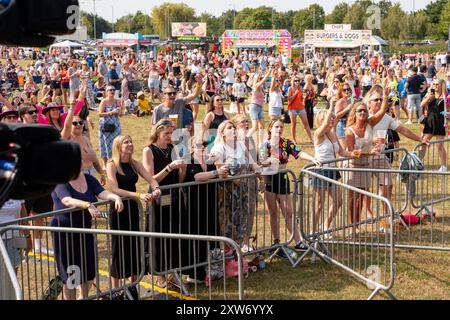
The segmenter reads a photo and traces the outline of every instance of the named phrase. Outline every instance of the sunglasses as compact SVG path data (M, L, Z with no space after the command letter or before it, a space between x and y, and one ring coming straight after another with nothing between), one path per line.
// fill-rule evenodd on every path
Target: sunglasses
M18 116L14 115L8 115L3 118L10 120L14 120L18 119Z
M349 88L343 88L343 91L346 92L351 92L351 89Z
M38 113L37 110L32 110L25 112L29 115L33 115Z
M363 112L367 113L367 109L357 109L356 112L359 113Z
M176 95L176 92L167 92L164 94L172 96Z
M240 121L240 123L249 123L249 121L247 120L244 120Z
M300 80L294 80L294 82L300 82Z
M81 126L84 125L84 122L82 121L73 121L72 124L74 126L79 126L77 125Z
M224 100L220 98L219 99L215 99L216 102L221 102Z
M378 102L382 102L383 99L381 98L375 98L377 99L373 99L370 101Z

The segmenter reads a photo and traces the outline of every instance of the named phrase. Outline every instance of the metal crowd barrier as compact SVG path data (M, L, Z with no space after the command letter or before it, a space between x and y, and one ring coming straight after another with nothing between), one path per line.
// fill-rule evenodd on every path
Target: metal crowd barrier
M299 207L300 228L304 241L309 249L295 262L294 266L298 265L308 254L312 254L313 260L317 256L327 263L331 263L364 281L372 292L368 299L372 298L381 291L386 292L391 298L395 298L389 290L393 287L395 276L394 253L394 229L388 226L394 219L394 211L389 200L376 194L345 184L346 176L341 183L336 175L340 168L325 168L331 172L328 177L324 176L323 168L308 167L301 170L299 181L299 192L300 196ZM364 174L368 176L372 173L368 169Z
M16 278L16 274L14 269L9 260L9 256L7 252L2 238L0 236L0 300L20 300L22 297L22 293L19 285Z
M238 246L233 240L223 237L161 233L90 229L84 228L37 227L12 225L0 229L0 236L12 231L32 232L37 231L47 234L54 240L63 238L74 240L66 242L65 247L56 248L55 257L45 256L35 257L21 262L18 268L17 279L12 272L13 267L4 246L4 241L0 240L1 261L5 262L8 275L1 269L2 283L8 281L12 284L5 287L9 291L1 295L0 299L54 300L63 298L62 292L65 284L69 290L85 286L85 294L80 298L87 299L113 300L121 291L130 300L137 299L136 294L142 299L197 299L201 298L238 299L244 299L243 282L243 258ZM223 276L223 283L215 283L215 287L211 286L204 286L202 290L198 284L194 285L195 294L188 296L183 292L183 288L188 286L181 283L182 278L181 274L185 269L180 265L179 270L165 270L167 285L165 289L158 287L154 282L154 275L150 266L154 263L151 255L144 255L144 244L154 241L154 239L183 241L206 242L205 247L209 247L210 243L218 243L224 247L230 247L236 251L234 273L235 279L227 279ZM139 260L145 268L139 271L138 277L126 283L122 281L118 286L114 286L111 271L112 259L109 241L115 237L121 244L124 238L140 244L139 255ZM226 259L223 253L216 259L209 256L205 263L210 277L216 265L222 265L225 271ZM118 259L128 261L128 256L124 257L119 255ZM179 271L170 281L169 274ZM11 295L11 285L15 288L15 296ZM32 276L39 273L39 280ZM226 293L231 286L233 293ZM168 288L173 283L175 288ZM180 260L184 261L184 253ZM199 263L196 267L203 266ZM169 253L164 252L165 257ZM34 269L35 273L30 272Z
M166 186L161 186L162 197L146 209L152 213L144 215L149 218L145 224L146 231L225 236L237 242L245 255L268 254L270 259L285 252L285 256L292 264L296 261L290 256L287 248L294 238L291 230L295 230L298 224L295 220L297 196L297 180L293 172L289 170L282 170L278 176L262 176L267 185L273 184L277 185L273 191L278 193L280 188L286 191L287 197L286 201L265 201L265 194L258 192L258 179L254 173L234 176L224 179L201 182L192 182ZM180 243L169 243L169 248L173 253L171 257L176 263L177 259L176 254L183 249ZM164 244L156 243L156 255L155 260L159 265L164 264L157 252L163 248ZM290 207L292 211L292 219L285 218L286 207ZM272 212L279 212L271 217L271 212L267 206L279 205L283 207L273 208ZM218 248L217 244L212 244L211 250ZM274 234L278 236L279 241L275 242Z
M430 142L429 146L423 146L422 144L418 144L413 148L413 152L415 152L421 159L424 165L424 169L430 171L435 171L440 170L441 166L445 166L448 168L449 164L449 160L448 160L450 148L450 138L445 138L447 139L434 140Z

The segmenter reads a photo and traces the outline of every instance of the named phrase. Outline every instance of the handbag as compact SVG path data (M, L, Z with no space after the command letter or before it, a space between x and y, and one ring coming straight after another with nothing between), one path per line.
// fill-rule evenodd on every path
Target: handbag
M113 123L105 123L102 128L102 132L107 133L111 133L115 131L116 127L117 126Z

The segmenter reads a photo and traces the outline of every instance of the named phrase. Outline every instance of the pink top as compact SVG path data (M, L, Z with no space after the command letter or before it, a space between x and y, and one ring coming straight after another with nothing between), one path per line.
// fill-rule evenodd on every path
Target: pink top
M262 86L258 89L260 90L255 90L252 92L251 103L262 107L264 104L264 90Z

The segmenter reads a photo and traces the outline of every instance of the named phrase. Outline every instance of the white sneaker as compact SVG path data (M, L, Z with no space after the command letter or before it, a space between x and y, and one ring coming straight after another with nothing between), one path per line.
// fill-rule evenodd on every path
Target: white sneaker
M242 245L241 249L242 253L247 253L253 251L253 248L252 247L248 247L245 243L244 245Z
M443 165L439 168L438 172L447 172L447 166Z
M37 254L39 253L44 254L48 256L52 256L54 255L54 251L44 246L37 245L37 247L35 244L34 249L34 253Z
M190 283L191 284L201 284L204 282L198 279L192 278L188 276L186 280L186 282Z
M412 121L408 120L409 121L405 122L405 125L408 125L413 124Z

